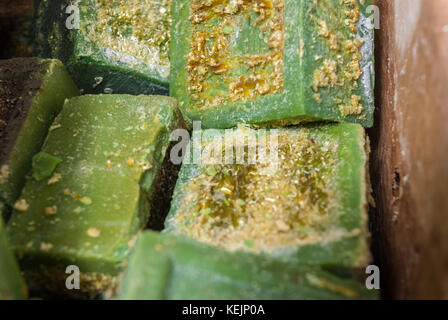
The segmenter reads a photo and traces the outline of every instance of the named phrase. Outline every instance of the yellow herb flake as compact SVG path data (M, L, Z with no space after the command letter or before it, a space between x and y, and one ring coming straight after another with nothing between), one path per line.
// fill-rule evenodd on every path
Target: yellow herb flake
M135 160L131 158L130 157L127 161L127 166L129 167L133 167L135 164Z
M333 60L325 59L323 62L321 67L314 72L313 77L313 90L316 91L320 88L332 87L338 84L338 63Z
M363 107L360 103L361 97L356 95L352 95L350 100L350 104L348 105L340 105L339 108L340 111L343 116L354 115L360 115L363 111Z
M320 94L319 93L315 93L313 96L313 97L317 103L321 104L322 103L322 99Z

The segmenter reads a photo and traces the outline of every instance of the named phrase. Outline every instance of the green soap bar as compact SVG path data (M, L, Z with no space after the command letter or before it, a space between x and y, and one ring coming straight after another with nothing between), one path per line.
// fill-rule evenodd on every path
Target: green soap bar
M162 96L100 95L87 95L68 100L53 124L41 152L34 157L33 177L29 177L20 198L21 207L14 211L8 225L11 242L27 275L34 282L43 282L49 290L65 292L65 268L70 265L78 266L81 273L81 293L93 295L114 285L115 277L121 268L133 238L146 223L151 212L151 199L159 181L159 175L169 143L170 133L181 119L174 99Z
M18 266L8 244L5 230L3 227L3 221L1 218L1 202L0 205L0 300L25 299L27 296L27 289L24 282L21 274L18 268Z
M44 60L36 58L17 58L13 59L0 61L0 196L6 200L7 205L12 206L19 195L25 181L25 177L31 168L32 157L39 151L46 136L51 123L62 108L65 99L78 95L78 90L60 61L56 60Z
M373 32L366 11L371 1L345 0L321 0L317 1L289 0L226 1L173 0L173 17L172 40L170 55L173 71L170 83L170 92L179 102L185 116L193 120L201 120L204 128L230 128L239 123L271 123L283 125L320 120L332 120L354 122L370 128L373 124L374 92Z
M152 94L167 94L170 65L168 55L168 49L170 38L171 12L170 8L171 0L154 1L150 0L82 0L70 5L74 1L62 0L52 1L40 0L36 19L37 31L37 55L47 57L57 57L64 62L79 88L85 93Z
M358 282L350 280L338 278L323 271L320 268L276 261L268 258L245 253L231 253L211 247L180 237L159 234L149 231L140 236L130 260L121 288L119 297L123 299L153 300L168 299L208 300L271 299L376 299L377 293L368 290Z
M310 125L300 128L257 130L246 128L193 131L192 142L181 169L173 198L171 209L165 224L167 233L182 234L207 243L233 251L238 250L257 252L284 260L294 260L302 264L317 264L355 268L365 266L370 258L367 240L367 180L366 170L368 155L365 148L365 131L359 124L344 124Z

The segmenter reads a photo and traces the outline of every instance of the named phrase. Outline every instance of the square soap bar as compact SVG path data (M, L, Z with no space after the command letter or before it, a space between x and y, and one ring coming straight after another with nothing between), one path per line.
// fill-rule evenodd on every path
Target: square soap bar
M359 124L311 125L299 128L256 130L246 128L194 131L189 154L185 158L174 193L171 209L167 219L165 232L185 235L200 241L232 251L244 250L259 253L286 260L294 260L302 264L317 264L355 268L364 267L369 261L370 257L367 239L367 198L368 187L366 171L368 159L364 129L360 125Z
M180 114L173 99L163 96L88 95L69 99L53 124L41 152L34 156L32 175L27 181L15 210L8 224L8 232L19 261L30 281L58 293L94 295L114 286L115 279L133 242L133 238L146 223L152 213L151 204L159 183L163 180L160 175L171 132L180 120ZM70 265L76 265L81 273L81 289L70 291L65 288L66 268Z
M58 0L54 1L40 0L37 16L37 49L39 56L50 57L57 57L64 62L79 88L85 93L167 94L170 66L168 54L171 20L170 0L153 1L149 0L86 0L76 1Z
M239 123L273 123L281 125L319 120L331 120L355 122L367 127L372 126L374 106L373 99L374 74L373 53L373 30L365 12L371 1L345 0L321 0L317 1L283 0L230 1L173 0L173 23L172 42L170 58L173 70L170 85L170 94L179 101L185 116L193 120L201 120L204 128L230 128Z
M12 206L19 195L24 183L26 175L31 168L32 157L39 152L53 120L62 108L65 99L78 95L78 90L61 62L57 60L44 60L36 58L16 58L8 60L0 60L0 199L5 198L7 206Z
M27 289L19 269L12 252L9 247L7 239L6 232L3 226L3 221L1 217L1 212L2 210L0 202L0 300L8 300L25 299L27 296Z
M180 237L159 234L149 231L142 234L139 238L130 260L124 279L121 285L120 298L132 300L192 300L231 300L300 299L373 299L377 296L358 282L345 279L340 279L323 271L319 267L299 265L292 263L277 261L265 257L244 253L231 253Z

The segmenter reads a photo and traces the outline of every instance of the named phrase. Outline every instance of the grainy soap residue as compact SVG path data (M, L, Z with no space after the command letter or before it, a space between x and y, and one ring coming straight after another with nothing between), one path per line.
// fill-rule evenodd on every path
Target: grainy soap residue
M95 5L96 20L93 23L87 22L81 28L89 40L104 49L104 53L110 58L129 65L135 69L139 69L139 64L144 63L147 67L155 69L161 76L168 77L170 66L168 54L170 38L171 14L170 10L171 6L171 0L130 0L126 1L108 0L96 0Z
M181 233L206 243L232 250L244 248L256 251L271 251L277 248L324 241L343 235L333 226L334 213L337 208L337 196L333 192L336 183L337 157L338 143L332 139L313 139L308 128L295 131L283 131L278 137L278 149L279 165L276 170L268 163L224 165L208 165L204 167L203 173L186 184L186 195L174 221ZM245 139L235 139L240 142ZM204 143L210 144L213 140Z

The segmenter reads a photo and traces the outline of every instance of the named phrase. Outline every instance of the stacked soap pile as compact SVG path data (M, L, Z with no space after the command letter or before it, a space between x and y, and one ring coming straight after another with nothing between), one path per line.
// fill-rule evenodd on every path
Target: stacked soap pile
M0 61L0 208L7 227L0 226L0 264L0 298L25 298L27 282L31 295L141 299L374 299L377 294L366 289L354 275L370 262L367 221L368 193L368 141L363 128L373 125L373 37L365 13L369 1L347 0L248 0L240 1L162 0L80 0L74 5L64 0L36 2L32 33L35 54L42 58L19 58ZM67 266L80 269L80 289L76 290L67 285ZM21 276L10 249L14 251L26 282ZM173 136L189 140L170 144ZM183 161L177 181L176 165Z

